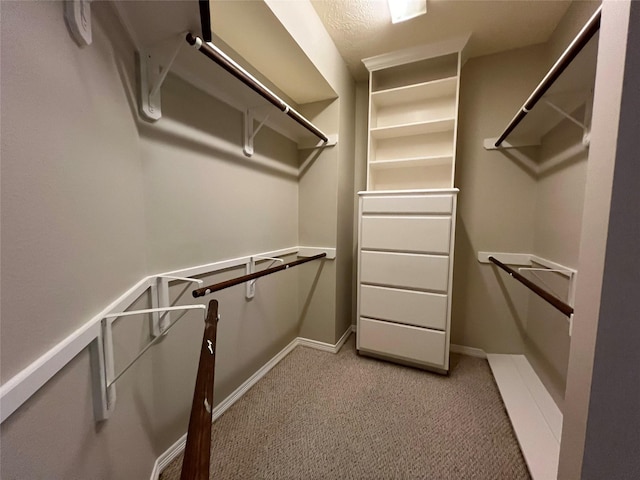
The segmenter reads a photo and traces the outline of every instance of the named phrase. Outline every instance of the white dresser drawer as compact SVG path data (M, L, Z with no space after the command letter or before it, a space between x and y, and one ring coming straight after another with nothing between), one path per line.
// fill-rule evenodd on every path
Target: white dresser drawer
M362 197L362 213L385 213L400 214L404 213L445 214L451 214L453 207L453 195L449 194L444 194L440 195L407 195L371 197Z
M391 323L364 318L360 318L357 334L359 339L358 348L369 352L392 356L397 358L416 362L432 364L444 368L445 363L446 339L445 332L432 330L416 327Z
M392 288L364 285L360 286L360 316L367 317L435 329L445 330L446 326L447 314L447 295L396 289Z
M360 282L374 284L434 291L439 292L448 292L449 256L441 256L417 254L377 252L362 251L360 259Z
M375 249L448 254L450 249L451 218L447 216L439 217L409 216L362 216L361 235L361 249Z

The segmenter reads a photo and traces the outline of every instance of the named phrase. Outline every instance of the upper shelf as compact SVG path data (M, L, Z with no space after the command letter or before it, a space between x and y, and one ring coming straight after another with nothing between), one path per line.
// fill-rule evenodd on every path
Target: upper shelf
M598 43L598 31L600 23L601 6L596 11L545 76L525 102L499 137L486 139L484 145L486 149L506 148L540 144L542 137L567 117L587 131L588 126L571 116L581 107L587 105L586 117L589 113L588 103L592 97L595 77Z
M437 80L372 92L371 97L372 102L378 107L395 106L399 104L444 97L449 96L456 97L457 76L451 77Z
M113 2L121 22L127 31L137 51L155 59L153 65L149 62L150 66L161 71L166 70L170 64L170 71L197 88L242 112L250 110L255 114L255 121L260 122L267 117L265 125L304 147L315 145L319 142L318 138L306 128L287 115L280 114L274 108L274 104L240 82L217 64L204 58L201 54L184 42L187 31L199 35L202 29L198 2L194 0L179 2ZM298 105L284 92L257 71L240 57L234 55L234 60L238 63L254 77L294 109L300 109ZM234 51L216 38L216 43L230 53ZM173 51L177 53L175 58L171 58ZM278 52L282 55L287 55L286 51Z
M380 139L393 138L433 133L452 131L455 127L455 118L446 118L431 121L410 123L407 124L373 128L369 131L372 139Z

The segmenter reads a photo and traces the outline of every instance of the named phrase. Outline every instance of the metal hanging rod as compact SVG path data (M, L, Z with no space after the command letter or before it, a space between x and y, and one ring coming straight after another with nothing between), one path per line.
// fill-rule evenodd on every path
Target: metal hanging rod
M524 118L579 53L582 49L599 29L600 27L601 12L602 6L598 8L578 34L549 71L514 117L494 144L497 149L507 137Z
M211 42L204 42L201 38L188 33L186 36L186 41L253 90L276 107L312 133L326 143L329 139L324 133L260 82L233 60Z
M531 290L565 315L571 317L574 311L573 307L572 307L545 290L540 287L523 276L515 270L509 267L492 256L488 256L488 260L496 265L517 280L522 283Z
M218 291L258 278L308 262L318 259L326 257L327 253L322 253L314 256L293 261L274 267L266 269L262 271L249 274L202 288L197 289L192 292L194 298L200 297Z
M181 473L181 480L208 480L210 467L211 433L215 371L215 354L217 330L217 325L219 318L217 300L211 300L208 306L195 386Z

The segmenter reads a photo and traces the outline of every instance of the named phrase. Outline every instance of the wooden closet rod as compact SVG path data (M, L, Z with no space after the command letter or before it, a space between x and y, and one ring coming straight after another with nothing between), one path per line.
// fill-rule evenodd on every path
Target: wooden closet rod
M211 438L215 360L215 352L218 316L218 300L211 300L208 307L195 386L181 473L181 480L209 480Z
M519 273L498 260L494 256L489 256L487 259L508 273L514 278L523 284L535 293L553 306L567 316L571 316L575 310L572 307L537 285L526 278Z
M255 279L283 270L308 262L318 259L326 257L327 253L322 253L314 256L293 261L274 267L266 269L262 271L249 274L208 286L197 289L192 292L193 297L200 297L218 291Z
M211 42L204 42L201 38L188 33L186 37L186 41L238 79L276 107L319 138L324 142L328 142L328 137L313 124L271 91L220 50Z
M525 117L540 99L580 52L593 36L600 28L601 11L602 7L600 5L596 11L556 62L534 91L514 117L495 143L495 148L499 147L506 138Z

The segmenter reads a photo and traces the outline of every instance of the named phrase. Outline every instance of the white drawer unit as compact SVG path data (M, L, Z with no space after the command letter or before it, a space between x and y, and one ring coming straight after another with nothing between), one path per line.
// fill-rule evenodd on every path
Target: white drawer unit
M451 223L451 216L439 217L407 216L395 216L389 215L383 216L367 215L362 217L362 249L371 249L434 253L448 255L450 243Z
M449 262L448 256L441 256L405 253L398 253L367 251L361 251L360 260L360 279L361 283L401 287L411 289L426 290L438 292L446 292L448 288Z
M401 214L451 214L453 206L453 195L449 194L436 195L431 196L419 195L391 195L371 197L364 197L362 200L362 209L363 213L372 214L378 213Z
M360 192L358 271L359 284L357 346L360 353L441 372L448 372L452 273L457 189L446 190L397 192Z
M360 285L360 316L435 329L445 330L446 326L447 307L448 301L447 295L368 285Z
M445 352L449 353L446 347L446 336L445 332L369 319L361 318L358 327L360 351L367 351L371 353L387 356L413 363L421 363L431 365L436 368L441 368L444 363Z

